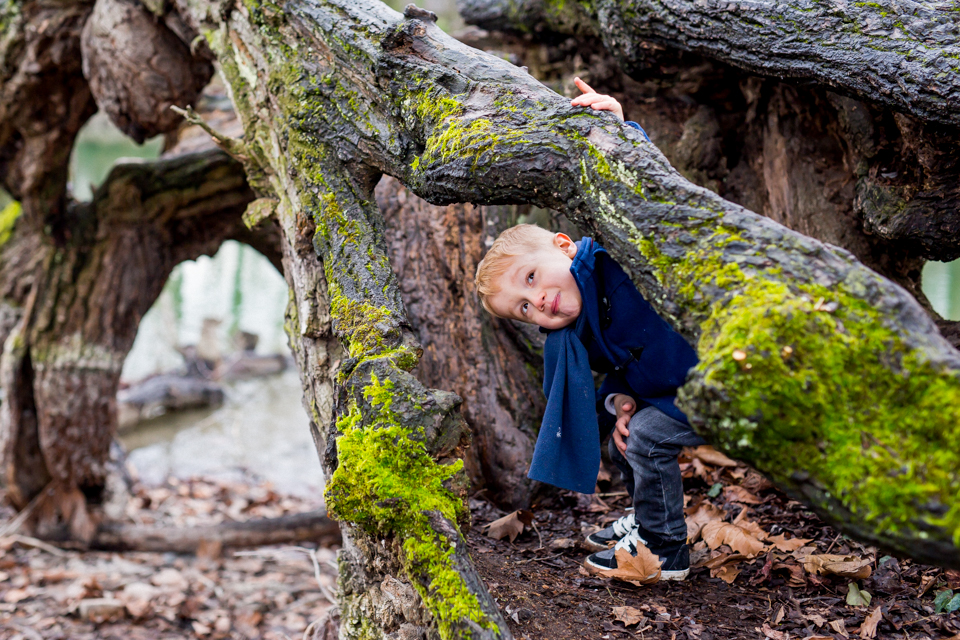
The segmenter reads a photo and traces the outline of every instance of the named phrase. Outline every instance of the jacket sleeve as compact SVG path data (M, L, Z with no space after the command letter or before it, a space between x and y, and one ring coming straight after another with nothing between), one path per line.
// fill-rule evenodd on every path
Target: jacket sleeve
M650 139L647 134L642 128L639 124L633 121L625 121L624 125L625 124L640 131L649 143Z

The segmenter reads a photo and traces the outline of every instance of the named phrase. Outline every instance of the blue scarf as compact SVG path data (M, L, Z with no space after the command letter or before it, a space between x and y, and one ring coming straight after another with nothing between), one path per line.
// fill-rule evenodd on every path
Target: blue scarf
M544 349L544 378L543 389L547 402L528 476L532 479L566 489L583 493L593 493L600 464L600 442L596 408L596 393L587 351L582 341L583 333L591 323L589 318L600 317L593 275L595 254L605 251L588 237L578 242L578 252L571 267L581 291L582 309L575 323L548 333Z

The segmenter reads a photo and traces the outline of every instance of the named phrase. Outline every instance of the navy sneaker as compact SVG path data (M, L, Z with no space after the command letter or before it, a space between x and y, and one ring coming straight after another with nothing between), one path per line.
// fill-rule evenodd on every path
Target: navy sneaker
M659 548L650 548L651 552L657 554L661 561L661 573L660 580L668 580L681 581L686 579L690 572L689 551L686 541L668 543ZM616 569L618 565L615 555L617 549L626 549L634 556L637 552L637 543L646 544L640 536L639 529L635 528L618 542L614 547L597 552L587 557L583 564L590 573Z
M586 537L582 545L592 551L601 551L609 548L618 542L634 529L636 528L634 512L631 510L628 514L618 519L609 526Z

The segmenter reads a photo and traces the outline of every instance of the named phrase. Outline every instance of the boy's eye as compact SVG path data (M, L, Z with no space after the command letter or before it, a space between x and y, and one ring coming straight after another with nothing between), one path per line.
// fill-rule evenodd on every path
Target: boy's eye
M527 284L532 284L534 275L534 272L530 272L527 277L526 280Z
M526 302L521 305L521 313L526 317L527 313L529 307L529 303Z

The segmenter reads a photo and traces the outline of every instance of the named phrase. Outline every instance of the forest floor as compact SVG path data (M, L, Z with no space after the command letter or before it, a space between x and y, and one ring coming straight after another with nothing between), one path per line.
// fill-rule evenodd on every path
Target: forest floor
M477 495L470 502L474 525L468 535L472 555L518 640L609 640L630 638L674 640L848 638L922 640L960 637L960 605L960 574L887 556L839 535L803 507L774 489L757 472L715 456L690 454L682 460L695 567L687 581L642 585L584 574L579 567L586 554L578 545L586 533L623 515L629 500L615 483L601 482L604 493L593 496L569 493L537 505L521 519L508 518L518 536L496 540L486 534L510 528L483 526L507 515ZM311 623L325 616L336 580L335 549L290 545L195 555L67 551L18 535L0 536L0 640L162 640L175 638L301 640ZM317 501L281 495L257 481L172 480L160 487L138 487L126 508L126 517L141 524L189 526L260 517L275 517L317 509ZM0 533L14 513L0 506Z
M0 536L0 640L166 640L174 638L300 640L308 626L325 615L336 587L336 549L287 545L245 550L211 550L198 556L168 553L68 551L18 535ZM274 518L313 510L323 506L319 496L311 500L277 494L270 485L249 477L237 482L208 479L178 480L172 477L164 486L138 487L126 507L126 520L145 525L188 527L255 518ZM13 516L12 510L0 507L0 532Z
M706 640L743 638L780 640L801 639L895 638L903 640L960 639L960 572L948 571L889 556L837 534L799 503L789 499L754 471L707 451L703 461L690 452L682 460L687 508L688 532L694 540L691 575L683 582L661 582L644 586L585 574L580 565L588 553L578 545L585 535L623 515L630 502L621 487L593 496L570 493L549 505L533 506L533 520L514 541L490 538L485 532L502 535L522 528L515 517L498 527L475 526L468 537L473 557L518 640L610 640L626 638L677 640ZM474 523L488 523L508 515L482 500L471 500ZM730 466L713 465L713 459Z

